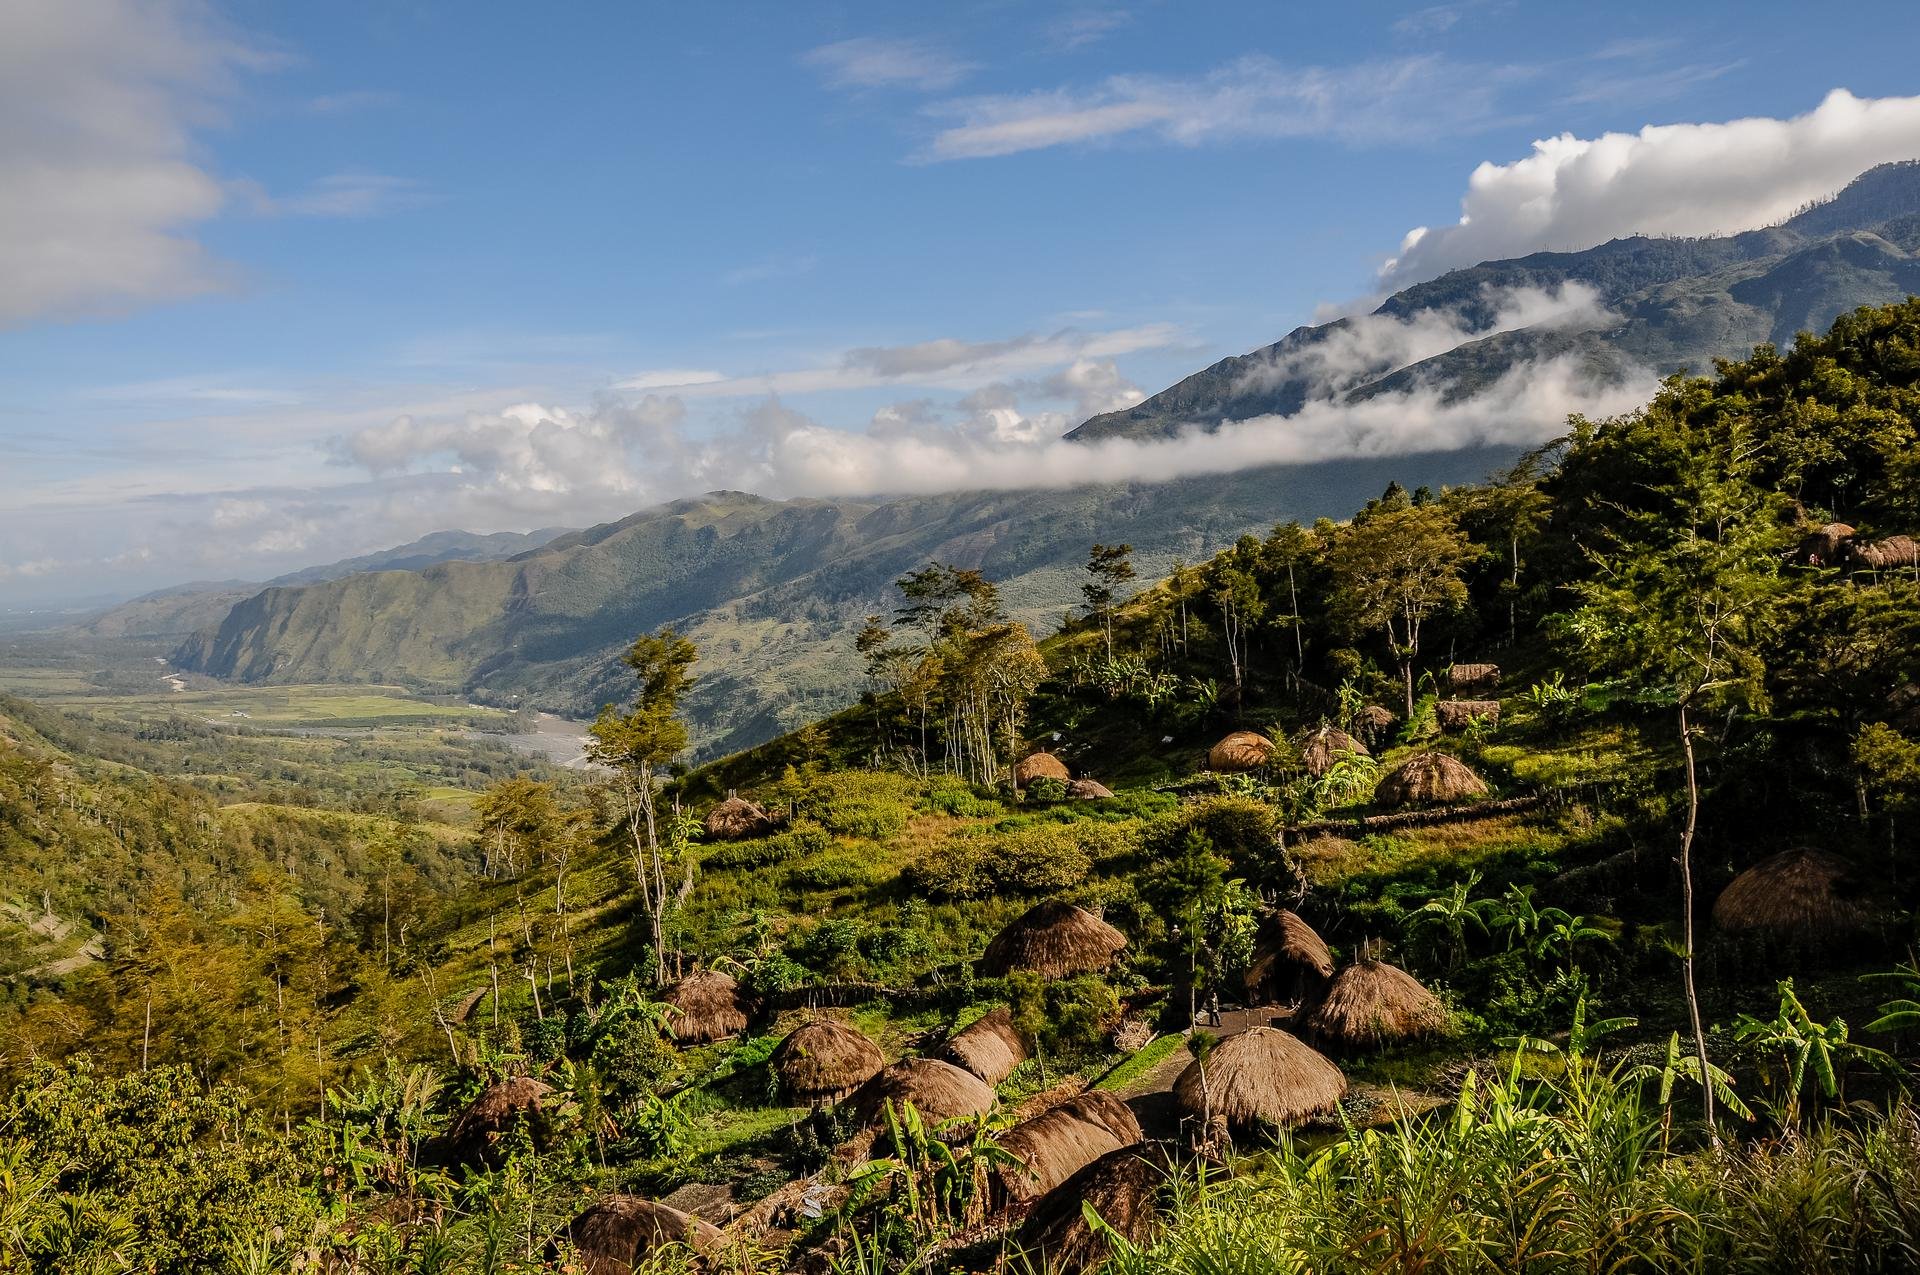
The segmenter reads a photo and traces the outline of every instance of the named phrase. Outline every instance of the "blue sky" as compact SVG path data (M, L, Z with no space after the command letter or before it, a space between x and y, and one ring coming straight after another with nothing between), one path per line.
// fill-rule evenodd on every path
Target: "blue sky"
M1911 4L1857 4L1817 22L1804 6L1479 4L723 5L351 3L205 6L161 0L19 0L0 19L0 222L15 227L0 272L0 605L130 591L196 578L257 577L450 527L581 525L718 485L806 495L998 480L1067 427L1383 290L1476 258L1587 243L1639 229L1693 233L1751 225L1879 160L1919 154ZM1524 189L1535 142L1752 118L1772 130L1673 134L1612 161L1581 151L1609 188L1533 218ZM1473 227L1402 250L1410 229L1454 223L1479 165L1500 166ZM1751 152L1757 184L1698 177Z

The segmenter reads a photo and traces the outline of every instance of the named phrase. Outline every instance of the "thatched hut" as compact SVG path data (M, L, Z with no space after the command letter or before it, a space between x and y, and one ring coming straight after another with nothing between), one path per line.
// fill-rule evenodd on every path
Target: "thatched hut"
M1282 909L1263 919L1255 935L1253 959L1244 978L1249 996L1279 1003L1299 1004L1317 996L1334 974L1334 963L1326 944L1313 928L1293 911Z
M1127 944L1123 933L1085 909L1058 899L1039 903L1000 931L987 947L980 963L986 977L1004 977L1016 970L1028 970L1050 978L1060 978L1107 969Z
M706 1044L736 1035L745 1030L748 1020L746 1000L735 979L721 971L707 969L689 975L667 991L663 999L676 1010L667 1023L667 1031L678 1045Z
M545 1140L546 1126L542 1106L544 1100L551 1092L551 1087L540 1080L522 1076L499 1081L485 1087L452 1123L446 1136L446 1145L452 1161L463 1164L492 1163L498 1142L518 1125L527 1124L537 1146Z
M1094 1160L1043 1196L1029 1212L1016 1238L1019 1247L1035 1267L1058 1275L1082 1275L1099 1267L1110 1255L1109 1232L1120 1235L1130 1244L1143 1246L1155 1238L1161 1223L1161 1194L1174 1174L1184 1168L1181 1152L1171 1143L1158 1142L1125 1147ZM1101 1220L1104 1228L1096 1228L1086 1219L1089 1210Z
M1875 571L1906 568L1920 568L1920 541L1905 535L1897 535L1870 542L1855 540L1848 546L1847 559L1854 566Z
M1344 756L1370 756L1369 750L1362 742L1346 732L1330 725L1323 725L1304 736L1300 745L1300 755L1306 772L1315 777L1324 775Z
M1466 730L1476 723L1483 723L1489 726L1497 726L1500 719L1501 706L1499 700L1441 700L1435 704L1437 721L1442 730L1449 733L1458 733Z
M1023 789L1035 780L1044 778L1057 780L1064 784L1072 777L1067 766L1054 755L1040 750L1020 760L1013 768L1013 777L1016 788Z
M1066 794L1069 799L1078 800L1100 800L1113 798L1115 794L1103 784L1091 779L1082 778L1069 781L1066 786Z
M1235 731L1219 741L1208 753L1207 764L1209 769L1220 772L1242 772L1256 770L1266 765L1277 750L1274 742L1261 734L1250 731Z
M1398 718L1390 709L1378 704L1369 704L1358 710L1352 721L1348 723L1349 729L1372 746L1376 746L1385 740Z
M1314 1042L1336 1049L1370 1048L1443 1031L1447 1020L1446 1009L1436 996L1406 971L1380 960L1362 960L1341 971L1305 1018L1303 1026Z
M579 1253L586 1275L628 1275L658 1251L674 1244L684 1244L700 1257L715 1254L725 1246L726 1234L713 1224L666 1205L636 1196L615 1195L588 1208L568 1225L568 1237Z
M1028 1049L1013 1025L1010 1010L1004 1006L991 1010L951 1037L941 1049L942 1057L978 1077L989 1085L998 1085L1029 1057Z
M1794 560L1802 565L1813 566L1838 566L1844 561L1847 549L1857 533L1853 526L1839 522L1832 522L1819 527L1802 538L1795 550Z
M1447 669L1446 678L1449 688L1455 692L1478 689L1490 689L1498 686L1502 672L1498 665L1489 663L1456 663Z
M1775 937L1815 944L1857 933L1870 926L1874 915L1847 861L1813 848L1797 848L1766 858L1735 877L1716 900L1713 909L1714 924L1722 930L1759 932Z
M1012 1163L1001 1165L995 1172L1001 1192L1009 1201L1024 1201L1043 1195L1101 1156L1139 1142L1143 1133L1131 1109L1121 1100L1104 1091L1086 1091L999 1135L998 1146L1012 1157Z
M1381 777L1375 788L1375 803L1391 806L1441 805L1467 801L1487 795L1487 785L1465 765L1449 755L1435 752L1421 752L1407 758Z
M1253 1027L1218 1042L1205 1061L1193 1060L1175 1082L1173 1093L1181 1112L1198 1119L1223 1119L1230 1127L1248 1129L1263 1126L1289 1126L1333 1111L1348 1089L1345 1078L1334 1064L1292 1034L1274 1027Z
M733 841L761 835L773 829L774 821L765 809L749 800L730 793L727 797L709 810L703 824L706 837L713 841Z
M818 1019L793 1030L774 1047L769 1063L787 1101L811 1106L830 1105L845 1098L874 1077L884 1067L884 1058L877 1044L851 1024L835 1019Z
M960 1067L941 1060L916 1058L902 1061L883 1069L851 1098L856 1119L864 1126L881 1125L888 1102L897 1112L911 1103L930 1126L956 1119L984 1117L993 1107L995 1099L994 1089L978 1077Z

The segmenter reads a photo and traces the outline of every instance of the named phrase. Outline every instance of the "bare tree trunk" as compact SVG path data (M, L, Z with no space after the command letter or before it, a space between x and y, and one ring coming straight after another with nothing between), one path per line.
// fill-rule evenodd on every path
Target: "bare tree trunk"
M1685 758L1688 799L1688 815L1682 836L1679 861L1682 879L1683 909L1683 983L1700 1071L1704 1116L1712 1142L1717 1147L1720 1141L1716 1122L1711 1070L1695 981L1694 883L1691 852L1697 827L1699 796L1696 766L1687 703L1683 700L1679 708L1679 722Z

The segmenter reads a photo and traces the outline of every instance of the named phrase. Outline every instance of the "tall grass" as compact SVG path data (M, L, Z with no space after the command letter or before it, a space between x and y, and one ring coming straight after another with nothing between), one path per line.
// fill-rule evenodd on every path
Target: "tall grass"
M1920 1113L1903 1101L1885 1113L1862 1108L1834 1113L1821 1123L1718 1150L1675 1151L1668 1111L1647 1099L1637 1078L1577 1069L1553 1085L1468 1084L1456 1109L1445 1117L1358 1132L1312 1152L1283 1148L1243 1163L1236 1175L1171 1183L1166 1228L1152 1246L1115 1253L1108 1275L1270 1275L1408 1272L1888 1272L1920 1270Z

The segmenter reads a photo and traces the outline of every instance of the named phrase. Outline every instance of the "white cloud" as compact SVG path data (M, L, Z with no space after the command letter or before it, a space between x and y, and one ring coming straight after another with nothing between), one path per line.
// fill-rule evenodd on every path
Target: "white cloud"
M1378 313L1353 316L1328 329L1321 340L1280 351L1241 375L1236 394L1299 380L1312 386L1314 397L1334 399L1360 384L1440 355L1463 344L1503 332L1532 328L1593 328L1611 319L1596 289L1575 282L1558 288L1484 289L1476 310L1484 317L1469 318L1452 310L1423 310L1404 317Z
M227 35L203 6L190 0L10 0L0 7L0 324L46 316L99 313L207 292L225 285L223 272L190 236L193 226L215 215L223 204L223 185L199 162L190 137L192 128L209 120L237 70L263 61Z
M641 372L617 382L614 389L641 391L711 384L726 381L725 375L719 371L692 369L658 369Z
M975 65L920 41L862 37L820 46L802 55L801 62L820 73L827 86L838 89L908 88L931 92L952 88L975 69Z
M1249 55L1199 77L1116 75L1093 87L962 98L934 105L930 115L959 121L937 134L919 158L930 161L992 157L1142 133L1183 146L1252 138L1327 137L1357 143L1403 142L1484 124L1493 116L1498 91L1521 74L1513 69L1459 64L1429 54L1334 68L1288 66L1261 55Z
M1661 125L1584 140L1567 134L1534 142L1532 155L1508 164L1483 163L1471 175L1458 224L1410 231L1397 258L1383 270L1383 282L1392 289L1470 264L1543 250L1577 250L1632 233L1694 236L1747 230L1779 221L1807 203L1833 194L1859 173L1879 163L1920 157L1920 97L1862 99L1837 88L1809 113L1788 119L1757 117L1726 122Z
M1049 40L1062 51L1072 51L1103 40L1129 25L1133 16L1123 9L1089 9L1066 14L1048 24L1045 30Z
M426 197L420 184L408 178L366 172L343 172L319 178L303 191L286 196L270 196L249 184L245 187L256 210L263 214L357 219L379 215L400 208L415 206Z

